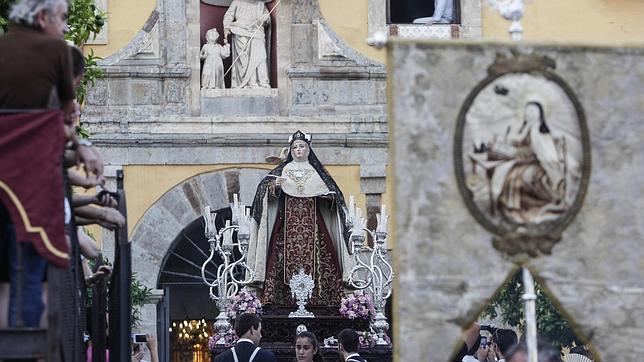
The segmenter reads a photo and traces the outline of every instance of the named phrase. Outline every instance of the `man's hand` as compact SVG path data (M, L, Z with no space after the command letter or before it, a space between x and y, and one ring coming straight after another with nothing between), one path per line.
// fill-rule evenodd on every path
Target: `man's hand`
M95 195L96 200L95 204L108 207L115 208L118 206L118 201L109 193L105 191L102 191Z
M96 282L101 278L104 277L109 276L112 270L110 266L106 265L100 265L96 272L92 274L89 278L86 279L86 282L90 284Z
M148 349L150 353L151 362L159 362L157 346L157 343L155 335L148 333L147 336L147 342L146 342Z
M475 357L481 362L487 362L488 354L488 346L484 346L486 347L479 347L479 348L475 354Z
M126 221L122 214L117 210L112 208L104 207L102 210L101 220L117 227L123 227Z
M132 354L131 361L134 362L140 362L144 356L144 352L143 351L139 351L137 352Z
M226 28L224 30L224 36L223 38L224 44L228 44L228 38L230 34L231 34L230 29Z
M85 171L88 176L91 172L97 176L95 177L101 177L103 174L103 161L101 156L99 152L94 148L90 146L79 145L76 152L77 152L78 161L83 162Z
M69 177L69 181L71 185L76 186L80 186L84 188L91 188L99 185L103 185L105 182L105 177L101 175L100 177L93 175L89 175L86 177L84 177L80 174L70 169L68 173Z

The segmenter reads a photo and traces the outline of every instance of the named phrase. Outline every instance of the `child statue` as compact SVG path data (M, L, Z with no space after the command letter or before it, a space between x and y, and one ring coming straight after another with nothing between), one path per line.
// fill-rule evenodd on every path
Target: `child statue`
M230 55L230 44L228 44L227 39L224 39L224 45L218 44L219 34L216 28L214 28L207 31L206 36L207 43L202 48L200 54L200 58L205 60L204 62L201 80L202 89L221 89L225 88L224 79L224 68L222 59L228 58Z

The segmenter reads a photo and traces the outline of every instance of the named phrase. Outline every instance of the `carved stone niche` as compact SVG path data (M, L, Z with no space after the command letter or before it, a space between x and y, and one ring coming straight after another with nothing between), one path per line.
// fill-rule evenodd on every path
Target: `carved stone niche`
M481 1L455 0L445 0L448 6L453 6L453 21L448 24L437 23L433 24L412 24L414 18L430 17L434 14L436 2L431 0L421 2L410 0L368 0L368 13L369 35L379 31L385 32L390 36L413 39L443 39L474 38L482 36L481 19Z
M256 0L263 3L270 15L270 26L258 30L265 33L267 55L268 59L267 70L270 88L257 87L247 88L231 88L231 66L237 59L235 52L231 48L229 57L223 57L224 88L206 88L202 78L201 91L201 114L206 116L210 115L223 117L256 116L279 115L279 107L277 85L277 38L276 34L277 10L270 12L278 1L274 0ZM224 15L234 0L200 0L200 50L207 44L207 32L212 29L216 29L219 36L216 43L225 47L223 40L224 36ZM202 56L201 65L201 71L204 72L205 62ZM227 40L232 47L232 35ZM244 47L242 50L236 49L240 53L245 53Z

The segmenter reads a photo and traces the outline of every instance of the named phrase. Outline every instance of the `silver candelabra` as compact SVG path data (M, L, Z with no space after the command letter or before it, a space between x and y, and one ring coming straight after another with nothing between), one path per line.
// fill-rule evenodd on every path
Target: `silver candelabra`
M210 255L201 267L201 275L203 280L209 287L209 292L211 299L215 300L219 311L215 324L215 328L220 337L216 344L221 345L225 344L224 334L230 330L231 326L226 310L230 300L239 290L239 288L248 284L254 279L254 271L247 265L246 260L250 237L250 215L244 205L240 203L236 194L231 208L233 213L232 222L227 221L225 226L217 232L215 222L216 213L212 211L209 206L205 207L204 215L205 227L205 234L210 245ZM213 261L215 253L219 254L223 261L217 268L216 279L209 281L206 275L206 266ZM235 275L235 271L241 268L244 278L240 280ZM236 247L240 254L237 258L233 252ZM237 230L237 241L233 241L233 234Z
M355 206L353 195L350 199L347 221L351 232L350 238L351 248L350 253L354 256L356 264L351 270L349 276L349 284L359 290L368 289L374 302L376 315L371 325L378 335L377 345L386 345L390 344L384 338L389 328L389 324L384 314L386 302L392 293L394 273L391 264L386 260L387 252L386 240L387 236L387 217L385 204L381 208L381 213L377 214L378 225L374 232L366 228L366 221L362 216L361 210ZM372 248L366 242L365 233L369 235L375 243ZM363 259L363 254L369 257Z

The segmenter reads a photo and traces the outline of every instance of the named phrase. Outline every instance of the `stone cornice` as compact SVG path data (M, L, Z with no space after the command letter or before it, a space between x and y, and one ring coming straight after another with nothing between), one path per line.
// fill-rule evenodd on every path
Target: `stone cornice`
M220 136L197 134L157 134L153 135L147 134L120 134L101 134L92 136L93 143L99 147L119 148L128 147L162 148L191 147L238 147L242 146L253 147L271 146L270 147L282 146L286 145L287 134L233 134ZM316 134L313 141L314 147L343 147L380 148L387 147L387 134L383 133L361 134Z

